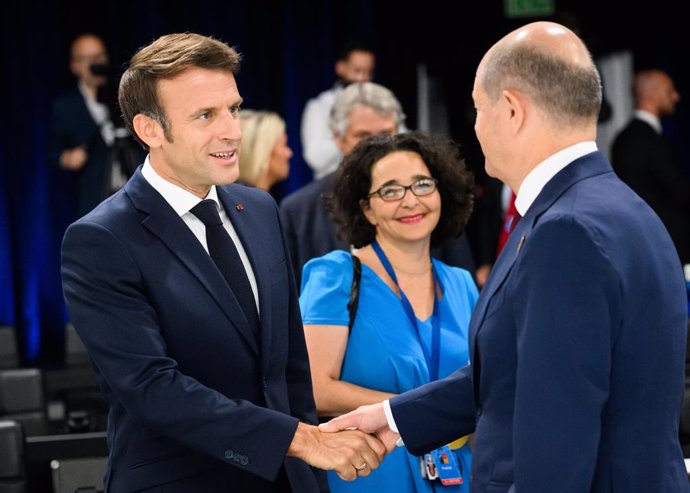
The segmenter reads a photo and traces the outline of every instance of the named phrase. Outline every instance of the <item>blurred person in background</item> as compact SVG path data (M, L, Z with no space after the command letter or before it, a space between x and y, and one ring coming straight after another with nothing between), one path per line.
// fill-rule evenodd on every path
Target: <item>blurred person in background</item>
M375 66L375 55L369 47L358 41L349 41L342 47L335 64L336 81L333 87L308 100L303 111L301 126L301 135L303 154L303 158L312 170L315 180L335 171L343 156L342 151L333 141L331 129L329 125L329 115L335 101L344 88L355 82L367 82L372 80Z
M633 89L636 108L634 117L615 139L612 148L612 163L617 174L626 183L644 200L649 204L659 216L671 235L683 264L690 264L690 177L683 172L680 156L669 140L662 133L661 118L673 115L680 97L670 76L665 72L655 69L639 71L634 78Z
M273 112L242 109L240 116L240 122L243 136L240 151L240 169L239 182L268 191L275 184L287 178L290 170L290 159L293 153L287 142L287 137L285 121L277 114Z

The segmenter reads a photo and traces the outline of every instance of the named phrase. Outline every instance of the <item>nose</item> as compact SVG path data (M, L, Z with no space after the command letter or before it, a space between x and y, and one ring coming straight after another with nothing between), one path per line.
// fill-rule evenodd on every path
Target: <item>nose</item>
M412 208L417 205L419 201L417 196L414 194L410 188L405 188L403 197L401 199L401 206L408 208Z
M219 138L222 140L241 141L242 135L239 116L229 112L219 119Z

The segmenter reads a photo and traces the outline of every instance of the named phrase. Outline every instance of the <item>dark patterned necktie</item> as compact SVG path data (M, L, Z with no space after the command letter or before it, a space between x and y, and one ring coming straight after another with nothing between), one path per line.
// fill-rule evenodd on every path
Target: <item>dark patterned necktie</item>
M189 211L203 222L206 228L206 237L209 254L216 265L225 278L228 284L238 301L251 328L257 333L259 329L259 318L254 296L247 274L234 242L224 227L217 209L216 202L210 199L202 201Z

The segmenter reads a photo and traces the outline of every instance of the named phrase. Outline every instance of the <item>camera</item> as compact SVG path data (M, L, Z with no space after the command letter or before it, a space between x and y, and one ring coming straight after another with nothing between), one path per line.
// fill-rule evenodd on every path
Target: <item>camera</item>
M105 81L98 87L96 100L107 107L109 112L114 131L114 138L112 146L111 172L108 177L108 182L104 185L105 191L104 195L108 196L121 187L127 179L131 177L139 164L144 160L145 152L133 137L125 124L118 102L118 91L121 74L116 73L110 64L100 63L90 64L89 69L94 76L102 77Z

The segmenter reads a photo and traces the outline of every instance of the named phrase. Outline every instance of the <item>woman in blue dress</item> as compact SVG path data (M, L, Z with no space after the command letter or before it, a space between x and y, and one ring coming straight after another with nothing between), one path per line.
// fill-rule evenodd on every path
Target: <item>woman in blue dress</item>
M303 272L300 303L309 355L317 409L322 416L341 415L362 405L375 403L447 375L468 363L468 325L478 294L470 273L430 258L430 248L463 230L472 210L471 177L453 142L416 132L378 137L363 141L344 159L334 180L329 205L342 235L354 248L353 253L335 251L306 263ZM376 471L351 483L342 481L334 474L328 473L332 492L469 492L470 447L465 437L457 441L422 458L412 456L402 446L390 453ZM353 255L362 261L358 308L350 330L348 305L353 279Z

